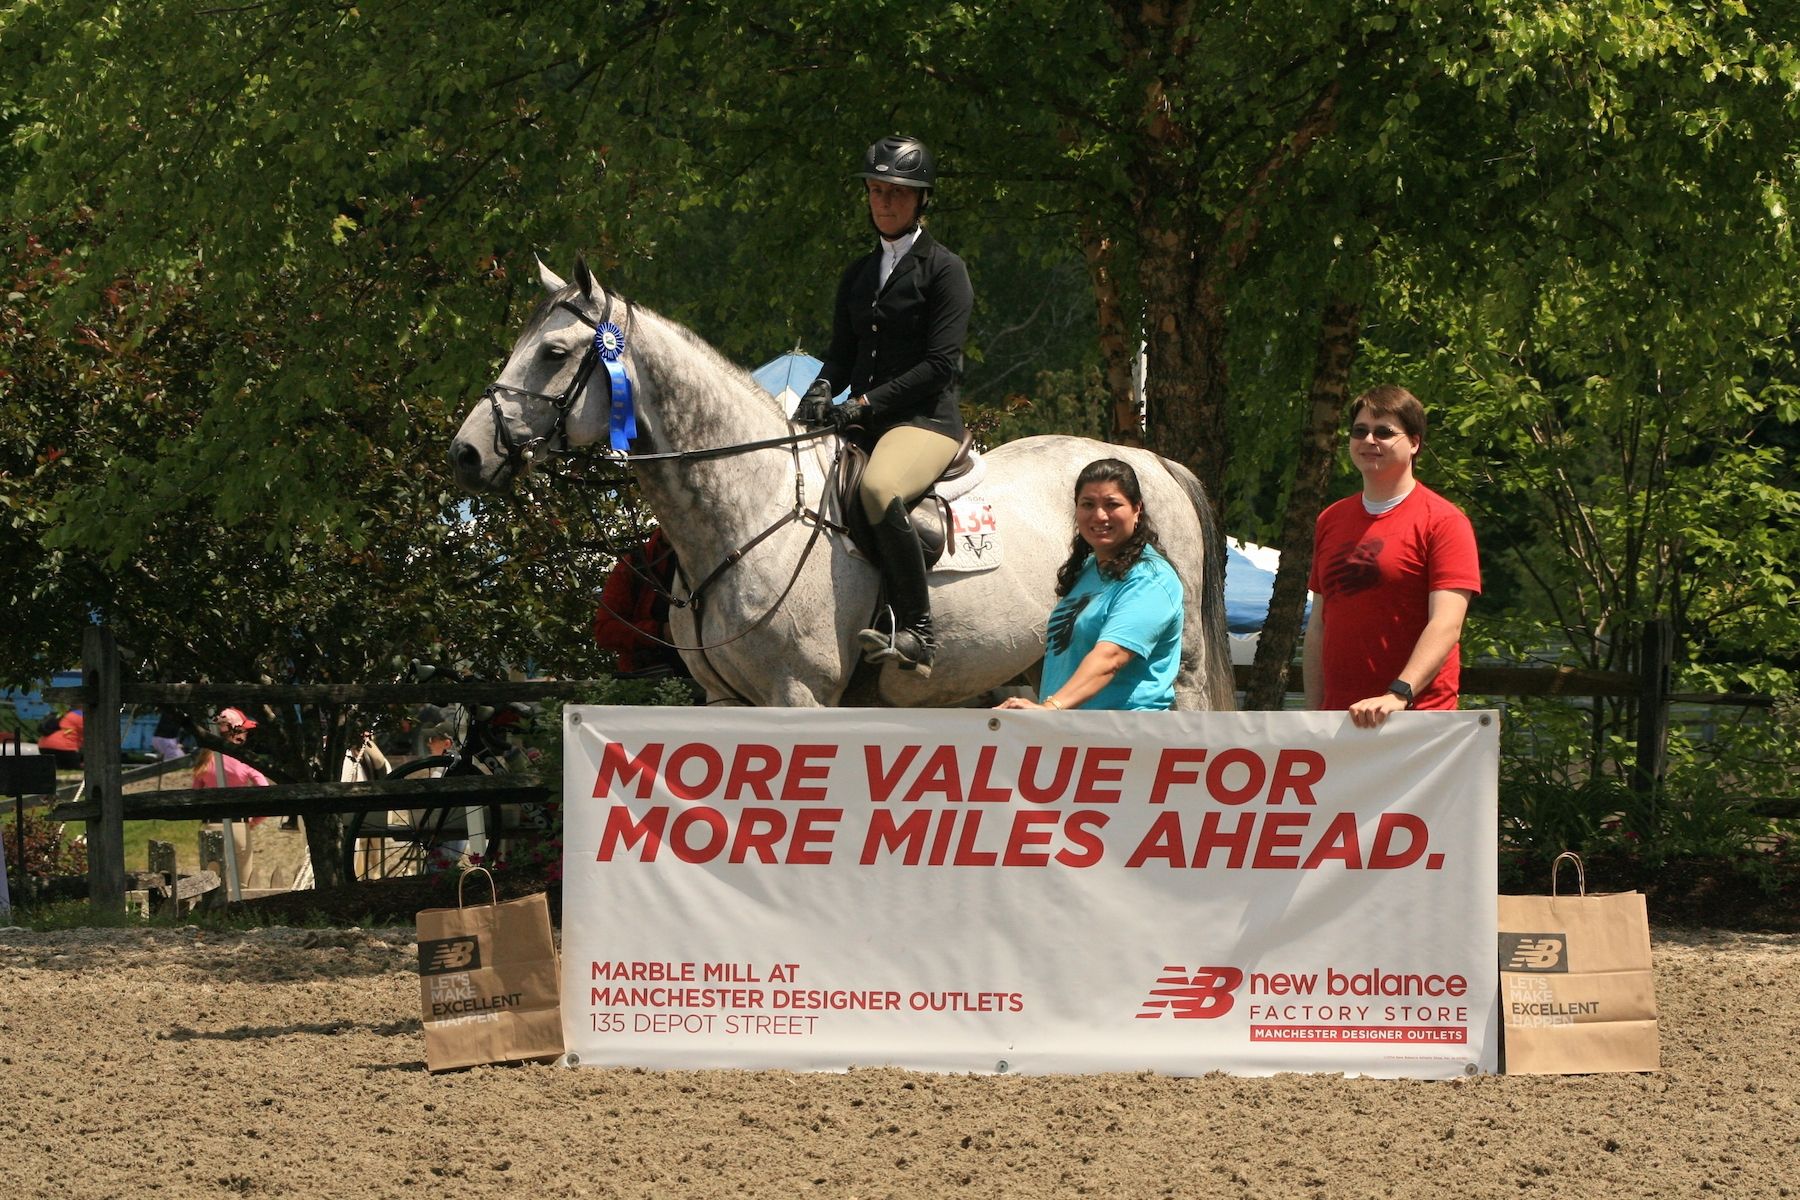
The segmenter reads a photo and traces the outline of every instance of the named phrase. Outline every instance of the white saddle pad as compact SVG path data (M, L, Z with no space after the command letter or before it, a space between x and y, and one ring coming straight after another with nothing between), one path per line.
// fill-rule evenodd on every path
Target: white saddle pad
M949 504L951 529L946 531L945 552L930 569L930 573L975 573L995 569L1001 564L1002 540L996 516L992 508L976 491L985 478L988 463L977 451L971 450L969 470L955 480L938 482L935 491ZM823 438L813 444L813 451L823 472L828 475L835 450L835 439ZM826 519L844 524L835 493L821 498L821 510ZM850 542L852 553L863 557L854 544Z

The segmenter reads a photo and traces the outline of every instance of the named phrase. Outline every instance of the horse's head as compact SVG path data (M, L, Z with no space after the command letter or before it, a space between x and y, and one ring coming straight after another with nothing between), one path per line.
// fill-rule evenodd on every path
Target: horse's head
M607 375L595 347L596 324L605 321L610 299L595 282L585 262L578 259L574 283L567 283L539 262L540 280L546 294L517 340L502 371L465 418L450 447L449 456L457 482L468 491L496 490L507 486L548 452L584 444L604 435L606 405L593 403L591 397L608 393Z

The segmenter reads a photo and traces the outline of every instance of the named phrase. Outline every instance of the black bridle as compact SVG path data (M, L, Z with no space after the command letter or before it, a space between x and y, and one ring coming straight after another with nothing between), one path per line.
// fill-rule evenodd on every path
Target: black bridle
M833 431L819 428L756 441L700 449L637 453L606 448L592 455L610 466L626 467L635 463L701 461L785 446L794 460L795 497L793 505L755 536L732 551L682 597L633 563L630 569L673 607L692 610L697 646L685 646L644 633L642 637L673 650L699 654L713 676L740 702L750 704L711 663L706 652L731 644L767 624L791 592L821 534L828 528L843 533L845 529L806 505L800 445L826 437ZM567 427L574 404L591 380L600 359L597 341L590 338L574 376L559 395L493 382L481 394L491 407L496 446L515 476L521 475L541 453L572 457L590 452L570 446ZM709 587L755 548L786 525L808 521L813 528L787 582L767 610L739 632L718 642L706 643L703 634L703 601ZM502 396L551 404L557 412L551 432L517 443L508 428L500 404ZM557 300L553 307L567 312L597 333L610 319L614 297L603 289L604 307L596 320L567 298ZM835 455L826 482L827 493L842 460ZM626 300L626 333L633 326L634 306ZM677 561L677 576L685 579L688 569ZM601 599L601 607L613 612Z
M522 474L554 436L561 444L550 452L570 453L567 424L575 401L586 387L600 359L596 340L589 339L574 376L566 388L558 395L492 382L481 395L489 403L494 427L495 447L515 476ZM556 417L550 434L515 443L500 405L502 395L522 400L529 399L551 404L555 407ZM606 292L604 309L597 321L568 299L559 299L552 307L566 311L596 331L611 318L612 294ZM627 302L627 327L631 324L632 306Z

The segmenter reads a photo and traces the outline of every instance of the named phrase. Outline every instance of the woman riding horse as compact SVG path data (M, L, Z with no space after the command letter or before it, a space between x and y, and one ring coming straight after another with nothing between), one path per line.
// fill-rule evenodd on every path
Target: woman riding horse
M859 176L865 180L869 214L880 245L846 269L837 288L832 338L819 375L795 415L814 426L832 425L870 452L859 498L874 534L889 611L886 630L881 621L857 634L866 662L890 662L928 677L935 653L925 561L907 509L927 491L956 454L964 431L958 403L963 344L974 297L964 262L921 227L936 177L934 158L923 142L896 134L869 146ZM830 402L835 391L847 385L851 398L839 407Z

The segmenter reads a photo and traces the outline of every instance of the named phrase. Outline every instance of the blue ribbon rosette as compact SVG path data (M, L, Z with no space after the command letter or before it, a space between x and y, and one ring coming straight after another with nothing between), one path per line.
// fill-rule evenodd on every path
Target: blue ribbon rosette
M609 445L615 451L626 451L638 434L632 386L621 360L625 347L625 338L622 330L610 322L602 322L595 330L595 344L598 355L605 366L609 378L610 390Z

